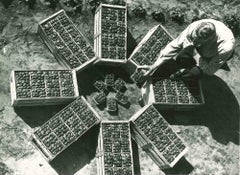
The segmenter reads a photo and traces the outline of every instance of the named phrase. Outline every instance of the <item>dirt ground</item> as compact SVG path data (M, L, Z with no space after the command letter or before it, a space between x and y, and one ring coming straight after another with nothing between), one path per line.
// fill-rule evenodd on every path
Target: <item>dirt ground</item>
M38 150L34 148L30 141L30 137L35 127L39 126L61 109L66 105L33 107L23 107L13 108L10 104L10 90L9 83L10 71L15 70L58 69L64 68L56 62L56 60L51 53L43 43L37 33L37 23L59 10L59 6L54 10L44 5L38 0L34 9L30 9L20 1L14 0L9 8L5 9L1 2L0 5L0 175L97 175L95 152L96 153L98 126L95 127L68 148L50 163L45 160ZM185 156L172 168L164 170L160 170L154 162L146 155L144 151L135 149L135 159L140 161L136 163L137 174L146 175L159 175L170 174L183 175L187 174L196 175L238 175L240 163L239 160L239 128L240 76L240 54L237 52L234 59L229 62L230 72L220 70L213 76L205 76L202 80L203 91L205 99L205 105L202 107L193 111L185 112L161 111L162 114L184 140L189 149ZM221 19L225 13L234 12L239 13L240 7L240 2L237 0L233 1L225 0L193 0L190 2L186 0L126 0L129 9L128 24L129 30L138 43L147 32L147 31L159 23L151 18L151 13L155 10L160 10L167 13L174 7L180 7L185 15L185 22L181 25L172 22L168 15L164 25L174 38L190 23L192 18L195 13L194 9L198 9L200 13L205 13L211 17ZM93 19L94 17L88 7L84 5L82 14L71 14L70 17L81 31L83 31L93 44ZM133 85L129 85L128 92L133 104L127 114L123 111L117 116L116 120L126 119L139 109L136 97L141 92ZM133 15L132 10L141 4L146 10L148 15L143 19ZM239 37L236 37L237 44L239 47Z

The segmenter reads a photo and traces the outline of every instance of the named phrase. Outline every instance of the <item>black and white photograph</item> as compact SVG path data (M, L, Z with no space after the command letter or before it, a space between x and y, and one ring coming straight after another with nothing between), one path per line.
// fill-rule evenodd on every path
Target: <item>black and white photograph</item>
M64 0L0 0L0 175L240 175L240 64L240 0Z

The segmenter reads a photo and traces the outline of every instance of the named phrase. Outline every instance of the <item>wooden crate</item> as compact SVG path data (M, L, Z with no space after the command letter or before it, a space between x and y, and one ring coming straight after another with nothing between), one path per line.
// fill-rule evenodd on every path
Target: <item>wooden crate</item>
M146 105L140 110L130 118L131 126L131 131L132 137L136 142L152 159L161 169L169 168L174 166L183 155L187 152L187 148L182 140L167 122L156 109L153 105Z
M130 125L128 121L103 121L101 124L98 142L97 159L97 163L98 175L108 175L112 174L127 175L135 175L134 171L133 154L131 138L130 131Z
M164 49L167 44L173 40L173 38L170 34L163 26L159 24L148 31L148 32L136 47L130 56L127 62L126 67L127 71L131 74L135 72L137 67L144 65L153 65L153 64L157 59L162 49Z
M79 139L82 135L95 125L100 123L100 117L95 111L89 104L83 96L81 96L60 111L56 114L49 120L41 126L37 128L31 136L31 140L34 146L42 152L47 161L51 161L53 159L64 150L74 142Z
M75 99L79 96L78 84L77 83L76 70L15 70L11 72L10 81L11 101L12 106L25 106L44 105L59 104L73 101Z
M77 27L73 23L64 10L61 10L44 20L39 23L38 28L38 32L43 41L58 61L68 69L73 69L77 71L82 70L87 67L97 59L96 55L89 41Z
M100 4L95 13L94 34L94 50L99 58L98 62L101 63L116 65L117 64L126 63L127 59L126 57L127 47L126 42L127 44L127 10L126 6L113 5L105 4Z
M196 108L201 106L206 103L205 102L202 90L201 80L191 79L177 80L173 80L165 78L153 78L146 81L141 89L143 101L145 105L148 104L152 104L159 109L183 110L188 110Z

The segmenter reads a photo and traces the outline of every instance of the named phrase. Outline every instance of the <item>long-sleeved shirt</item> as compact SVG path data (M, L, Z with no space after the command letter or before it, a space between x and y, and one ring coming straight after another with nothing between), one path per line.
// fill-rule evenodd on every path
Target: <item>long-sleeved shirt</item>
M187 47L192 46L194 47L192 54L192 56L196 61L197 65L202 69L204 73L209 74L214 74L227 60L232 53L234 48L235 40L232 32L226 25L219 21L212 19L201 19L203 20L196 21L189 25L177 38L172 41L161 51L159 59L167 60L168 59L175 59L181 51L182 54ZM203 45L199 47L193 46L193 41L191 41L191 35L193 31L200 22L210 22L214 24L216 29L216 39L210 41Z

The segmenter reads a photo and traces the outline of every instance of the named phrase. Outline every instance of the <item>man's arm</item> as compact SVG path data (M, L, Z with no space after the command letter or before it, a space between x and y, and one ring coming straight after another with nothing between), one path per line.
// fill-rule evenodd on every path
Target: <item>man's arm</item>
M234 43L232 42L226 42L221 45L220 45L218 50L219 50L218 54L211 59L212 60L208 62L206 61L202 58L199 59L199 67L202 69L203 73L210 75L214 74L217 70L221 68L221 67L227 60L231 55L233 51Z
M192 31L192 28L190 24L177 38L173 40L168 44L166 46L163 50L162 49L158 58L155 63L151 66L149 67L149 71L146 73L149 75L153 74L156 69L161 65L168 60L173 59L175 59L178 54L182 49L184 45L190 45L191 43L189 40L189 36Z

